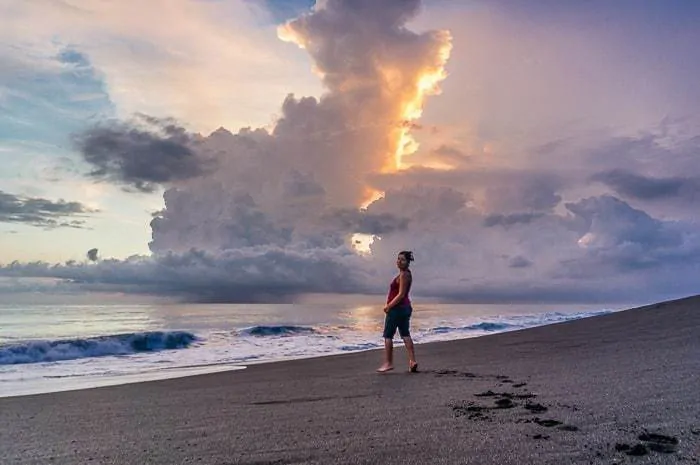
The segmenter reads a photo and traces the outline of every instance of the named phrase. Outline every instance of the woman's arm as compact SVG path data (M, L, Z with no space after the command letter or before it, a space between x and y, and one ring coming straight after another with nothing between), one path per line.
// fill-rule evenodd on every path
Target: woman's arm
M405 296L407 292L409 283L412 278L408 272L402 271L399 276L399 291L397 295L385 306L384 311L386 313L397 304L402 301Z

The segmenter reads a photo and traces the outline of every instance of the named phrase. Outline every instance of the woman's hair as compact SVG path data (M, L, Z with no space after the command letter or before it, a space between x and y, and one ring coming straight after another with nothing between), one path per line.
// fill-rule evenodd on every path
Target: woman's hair
M402 251L398 253L400 254L398 255L403 255L407 260L409 263L413 261L414 261L413 251Z

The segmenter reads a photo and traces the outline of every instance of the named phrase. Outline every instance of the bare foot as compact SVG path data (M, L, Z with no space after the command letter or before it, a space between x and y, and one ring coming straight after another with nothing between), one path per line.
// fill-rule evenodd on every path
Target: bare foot
M380 373L388 372L389 371L393 370L393 367L394 366L385 364L376 370L376 371Z
M413 362L409 363L409 372L410 372L414 373L418 371L418 363L416 362Z

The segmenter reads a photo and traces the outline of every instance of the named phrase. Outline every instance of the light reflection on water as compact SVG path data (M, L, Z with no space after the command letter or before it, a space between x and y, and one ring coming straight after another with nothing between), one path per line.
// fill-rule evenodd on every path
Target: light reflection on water
M380 332L384 318L381 301L377 305L327 304L186 304L104 305L0 305L0 343L13 340L78 338L146 331L169 330L204 331L212 329L232 330L259 325L339 326L348 327L361 332ZM441 322L449 322L455 319L534 314L549 312L574 312L593 311L608 307L597 305L525 305L421 304L415 302L412 323L415 328L420 329ZM627 308L623 304L615 308Z

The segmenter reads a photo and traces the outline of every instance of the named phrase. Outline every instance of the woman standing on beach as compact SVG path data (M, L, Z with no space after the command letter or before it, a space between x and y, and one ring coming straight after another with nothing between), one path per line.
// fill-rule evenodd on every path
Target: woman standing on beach
M409 293L412 283L412 276L409 266L414 259L411 251L403 251L398 254L396 263L400 273L391 282L386 306L384 307L385 321L383 334L385 350L385 360L383 365L376 370L381 373L393 370L393 339L397 329L407 349L409 361L409 372L416 372L418 367L416 360L413 341L410 335L410 321L412 309Z

